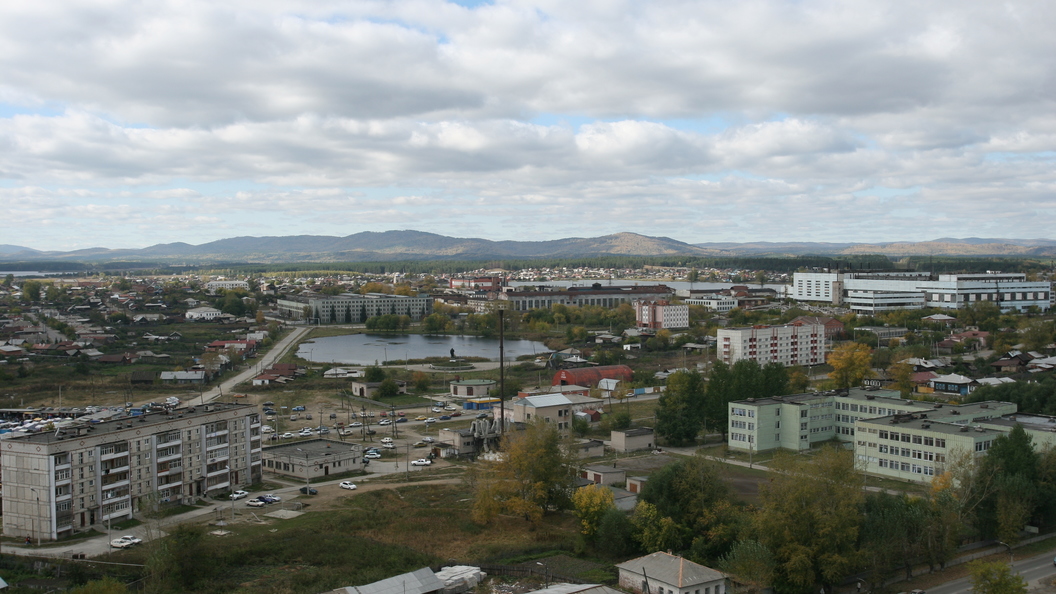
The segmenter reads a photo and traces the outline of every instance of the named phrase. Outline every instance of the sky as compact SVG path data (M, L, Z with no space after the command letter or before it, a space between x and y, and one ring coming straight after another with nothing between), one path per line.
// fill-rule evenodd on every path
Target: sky
M179 241L196 244L234 236L330 235L409 229L460 237L530 241L632 232L687 241L919 241L943 237L1054 238L1056 195L1056 1L974 0L656 0L305 0L41 0L0 3L0 201L4 212L0 243L41 249L132 248Z

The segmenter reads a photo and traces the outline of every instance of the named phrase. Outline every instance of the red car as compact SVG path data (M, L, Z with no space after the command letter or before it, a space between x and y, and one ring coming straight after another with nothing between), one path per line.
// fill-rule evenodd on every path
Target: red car
M399 415L397 416L404 417L405 415L406 414L402 411L401 411L397 413Z
M455 412L451 412L449 416L454 417L458 417L462 416L462 413L459 411L453 411Z
M380 416L383 417L387 417L388 415L389 414L385 411L381 411Z

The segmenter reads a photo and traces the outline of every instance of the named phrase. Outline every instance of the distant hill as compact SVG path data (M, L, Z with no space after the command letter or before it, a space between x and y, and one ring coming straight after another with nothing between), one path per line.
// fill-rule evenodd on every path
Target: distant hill
M1013 240L974 238L962 239L945 238L922 242L892 242L871 244L808 242L687 243L665 237L652 237L626 232L592 238L571 238L543 241L494 241L476 238L457 238L419 231L360 232L346 237L308 235L261 237L236 237L195 245L181 242L155 245L140 249L89 248L73 251L42 251L11 245L0 245L0 261L51 260L85 262L147 261L191 264L217 262L254 262L261 263L420 260L473 260L589 257L599 255L646 256L682 255L704 257L831 255L861 255L872 254L899 257L911 255L1056 257L1056 240Z

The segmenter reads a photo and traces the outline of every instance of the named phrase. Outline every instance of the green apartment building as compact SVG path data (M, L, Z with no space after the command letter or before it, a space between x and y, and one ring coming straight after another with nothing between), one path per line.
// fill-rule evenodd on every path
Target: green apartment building
M977 457L984 455L997 436L1006 433L1019 423L1032 436L1036 448L1056 446L1056 418L1037 415L1018 415L1015 404L1006 402L986 402L966 404L933 403L901 399L897 392L872 388L856 388L848 390L821 392L736 401L729 404L729 447L734 450L760 452L782 449L794 451L805 450L829 440L841 442L854 449L862 470L871 474L924 483L944 471L947 463L964 453Z

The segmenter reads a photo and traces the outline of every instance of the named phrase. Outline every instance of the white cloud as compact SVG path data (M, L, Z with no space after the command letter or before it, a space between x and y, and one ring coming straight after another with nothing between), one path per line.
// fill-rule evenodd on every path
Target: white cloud
M44 247L39 227L73 225L69 246L211 240L233 234L338 233L406 227L503 239L530 233L534 239L629 230L690 240L814 239L822 228L831 240L927 239L939 235L1045 236L1054 207L1056 60L1056 5L1038 0L993 3L981 0L878 3L859 0L788 2L783 0L634 2L618 1L499 0L470 9L440 0L315 2L274 0L224 2L55 0L47 3L0 3L0 194L24 222L5 242Z

